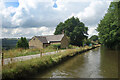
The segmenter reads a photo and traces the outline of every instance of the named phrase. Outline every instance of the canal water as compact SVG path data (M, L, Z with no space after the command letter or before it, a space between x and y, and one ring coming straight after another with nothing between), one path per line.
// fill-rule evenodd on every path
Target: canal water
M39 80L39 78L118 78L118 53L120 53L120 51L110 50L104 47L100 47L95 49L94 49L84 53L78 55L70 59L55 67L51 69L50 69L44 73L42 74L38 74L37 76L31 77L34 78L35 80Z

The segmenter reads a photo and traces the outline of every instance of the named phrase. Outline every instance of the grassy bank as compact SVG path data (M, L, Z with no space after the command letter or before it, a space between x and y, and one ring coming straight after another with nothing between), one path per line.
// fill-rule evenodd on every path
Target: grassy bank
M64 61L70 57L71 57L79 53L81 53L89 50L93 48L96 48L94 47L86 47L82 48L83 47L76 49L68 49L64 52L59 52L56 54L44 56L40 58L37 58L25 61L18 62L6 65L3 66L2 75L3 80L6 80L13 79L11 80L15 79L13 80L20 79L21 77L24 78L22 77L27 77L29 75L34 75L38 73L40 73L46 70L46 69L51 67L63 61Z
M40 48L36 49L21 49L23 48L15 49L5 50L1 51L4 53L4 58L10 58L22 56L32 55L36 54L40 54L42 52L43 53L56 51L58 46L60 45L52 45L44 49L38 49ZM61 50L61 49L60 48L60 50Z
M49 48L45 48L47 49L42 50L44 49L13 49L6 51L7 50L3 51L4 55L4 58L10 58L22 56L31 55L36 54L40 54L42 52L43 53L55 51L57 50L55 49L50 48L52 49Z
M40 48L36 49L21 49L23 48L15 49L5 50L1 51L4 53L4 58L10 58L22 56L32 55L36 54L40 54L42 52L43 53L56 51L59 45L60 46L60 44L59 44L53 44L44 49L38 49ZM71 45L69 45L69 49L72 49L79 48L79 47ZM59 48L59 50L63 50L60 48Z

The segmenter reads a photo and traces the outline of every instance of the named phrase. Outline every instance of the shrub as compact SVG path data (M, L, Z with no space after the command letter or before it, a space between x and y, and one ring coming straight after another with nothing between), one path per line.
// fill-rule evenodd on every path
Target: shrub
M29 46L27 39L24 37L25 38L21 37L22 38L18 40L16 47L18 48L22 48L26 49L30 47Z

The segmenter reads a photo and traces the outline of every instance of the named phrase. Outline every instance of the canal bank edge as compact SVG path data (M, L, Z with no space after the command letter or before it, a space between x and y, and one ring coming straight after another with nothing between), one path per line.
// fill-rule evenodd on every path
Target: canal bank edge
M59 52L56 54L44 56L41 58L37 58L25 61L18 62L10 64L3 66L2 73L2 80L23 80L24 77L24 79L28 79L28 77L32 75L32 76L38 73L42 73L48 69L50 69L50 68L55 66L69 59L78 54L83 53L87 51L91 50L95 48L100 47L100 45L96 45L98 46L88 47L86 47L78 49L69 49L64 52Z

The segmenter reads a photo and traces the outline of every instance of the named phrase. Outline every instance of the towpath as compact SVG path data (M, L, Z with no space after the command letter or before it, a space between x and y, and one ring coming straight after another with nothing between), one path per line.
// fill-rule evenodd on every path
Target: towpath
M34 58L40 57L42 55L40 54L36 54L34 55L23 56L17 57L12 58L12 61L11 58L8 58L4 59L4 65L10 63L19 61L23 61L28 60ZM44 53L43 52L42 56L47 55L56 54L58 52L64 52L66 50L59 50L57 51ZM0 61L1 62L1 58ZM2 63L0 63L0 64L1 64Z

